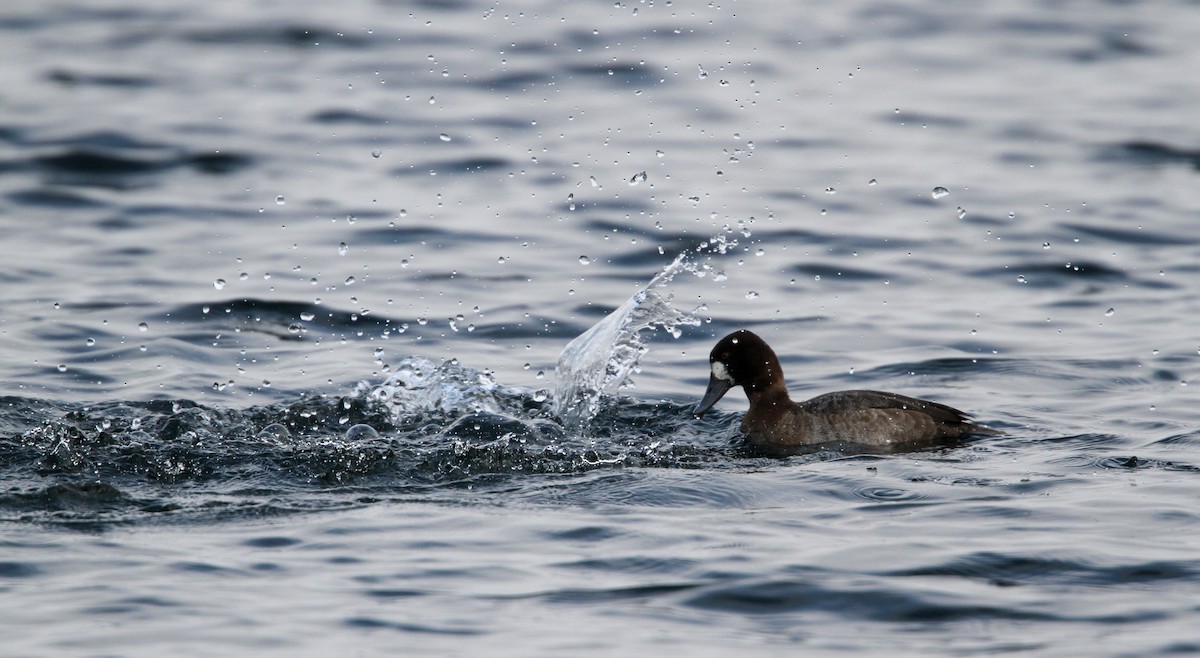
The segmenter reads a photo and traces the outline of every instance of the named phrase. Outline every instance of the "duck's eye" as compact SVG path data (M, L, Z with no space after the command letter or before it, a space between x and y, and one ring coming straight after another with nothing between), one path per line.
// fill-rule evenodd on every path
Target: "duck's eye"
M713 376L719 379L731 382L734 380L733 379L728 372L726 365L721 361L718 360L711 363L711 367Z

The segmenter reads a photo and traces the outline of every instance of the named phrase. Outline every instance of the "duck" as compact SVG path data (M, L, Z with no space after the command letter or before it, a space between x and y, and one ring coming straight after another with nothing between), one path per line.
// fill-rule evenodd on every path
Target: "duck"
M740 430L750 444L768 450L795 452L827 446L856 446L864 450L885 452L922 447L976 435L995 435L1000 433L974 421L970 415L947 405L888 392L869 390L851 390L827 393L802 402L794 402L790 398L779 359L773 349L758 335L743 329L727 335L716 344L709 355L710 377L706 392L693 410L694 417L701 418L733 387L742 386L751 405L741 421Z

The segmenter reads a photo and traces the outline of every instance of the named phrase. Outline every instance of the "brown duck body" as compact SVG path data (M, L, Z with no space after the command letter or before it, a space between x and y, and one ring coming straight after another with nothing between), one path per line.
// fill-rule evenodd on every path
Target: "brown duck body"
M919 447L974 434L997 434L993 430L972 422L968 414L945 405L891 393L867 390L855 390L830 393L797 403L790 400L779 361L772 349L755 334L741 329L719 341L710 355L711 374L708 390L694 411L699 417L735 385L745 389L750 406L741 423L742 432L751 443L761 447L781 449L848 443L883 451Z

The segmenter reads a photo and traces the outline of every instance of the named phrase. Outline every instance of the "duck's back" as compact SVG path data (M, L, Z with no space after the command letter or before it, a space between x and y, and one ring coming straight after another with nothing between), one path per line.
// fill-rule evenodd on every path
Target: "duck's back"
M826 394L793 405L751 410L743 420L743 429L753 443L763 446L784 447L846 442L868 446L887 448L905 444L919 444L954 438L980 430L965 413L946 405L886 392L863 390L852 390Z

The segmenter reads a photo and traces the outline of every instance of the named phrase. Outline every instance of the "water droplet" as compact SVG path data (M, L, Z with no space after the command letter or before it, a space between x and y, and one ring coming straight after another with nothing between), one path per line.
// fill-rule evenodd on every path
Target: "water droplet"
M66 372L68 369L68 365L67 367L65 364L61 364L57 366L57 370L60 372Z
M831 195L832 195L836 194L836 189L832 187L826 187L825 189L825 193Z
M305 311L300 314L300 318L302 321L309 322L313 321L315 319L315 315L313 312Z
M445 133L441 133L439 136L439 139L444 142L448 142L452 141L452 137Z
M877 180L873 178L868 181L868 185L871 186L876 186L877 184Z
M1026 283L1026 277L1023 275L1018 275L1017 280L1018 282L1023 284Z
M598 182L594 176L589 176L589 180L592 187L594 188L598 188L600 187Z
M97 343L96 342L94 338L88 337L85 342L88 347L93 346Z
M659 158L664 158L666 154L665 153L664 151L660 150L656 150L656 156Z
M217 290L222 290L226 285L226 280L219 278L213 282L214 288Z
M293 323L288 326L288 332L294 334L298 334L302 332L303 328L298 324Z
M369 425L365 424L355 424L348 429L345 436L347 441L362 441L373 440L379 438L379 432Z
M507 259L502 256L497 258L497 263L502 265L506 263Z
M432 95L429 99L428 103L431 105L435 104L436 102L436 98L433 96Z
M934 199L938 199L942 198L946 196L950 193L948 189L944 187L935 187L932 191L932 195Z
M966 213L965 209L960 206L961 207L957 207L956 212L959 219L964 219L966 215Z
M347 255L349 248L345 242L340 242L338 249L338 253L341 257Z
M591 263L591 259L587 256L586 255L582 255L579 257L579 261L581 265L588 265Z
M371 155L372 157L377 159L381 157L382 153L381 149L375 149L371 151Z
M576 210L576 205L574 201L574 194L572 193L567 196L568 209L572 211Z
M1112 317L1115 313L1115 309L1111 307L1106 310L1104 315L1107 317Z
M280 206L285 205L286 201L284 196L280 195L278 196L277 196L275 200L276 204Z
M630 186L635 186L642 182L647 181L647 173L644 171L634 175L629 181Z
M698 75L699 79L706 79L709 74L702 66L698 65Z
M141 332L147 332L149 329L148 323L143 322L138 324L138 330Z
M409 267L410 262L406 259L401 259L400 264L401 268L405 268Z
M351 276L347 277L344 283L346 285L353 285L356 281L355 277Z
M1050 249L1051 247L1051 243L1049 242L1044 242L1042 246L1043 249Z
M755 300L759 298L759 293L755 291L749 291L746 295L746 299L751 300Z

